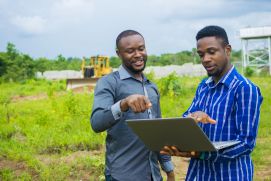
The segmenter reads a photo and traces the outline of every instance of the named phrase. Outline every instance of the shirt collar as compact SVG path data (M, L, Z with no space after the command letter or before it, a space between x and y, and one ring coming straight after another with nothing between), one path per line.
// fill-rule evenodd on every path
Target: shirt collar
M118 70L120 77L121 81L122 80L130 78L132 78L136 79L121 65L120 65ZM146 75L142 74L143 76L143 80L144 82L149 81L145 76Z
M120 65L118 70L120 77L121 80L126 79L132 77L128 71L121 65Z
M221 83L222 84L227 85L225 86L230 87L231 83L234 78L235 73L236 75L236 70L234 66L233 65L229 71L228 71L226 75L225 75L219 80L217 84L215 84L212 77L209 77L206 81L205 83L211 88L213 88L217 86L217 85Z

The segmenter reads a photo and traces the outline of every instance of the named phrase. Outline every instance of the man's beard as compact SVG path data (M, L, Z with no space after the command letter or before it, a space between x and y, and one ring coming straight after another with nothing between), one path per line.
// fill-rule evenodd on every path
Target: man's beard
M131 66L129 70L134 74L136 74L140 73L144 71L146 65L146 61L144 61L144 64L143 68L139 69L135 69Z
M124 64L127 70L128 69L131 73L136 74L138 74L144 71L144 70L146 66L147 59L143 59L144 63L144 66L140 69L134 69L134 68L131 64L127 66L127 65Z

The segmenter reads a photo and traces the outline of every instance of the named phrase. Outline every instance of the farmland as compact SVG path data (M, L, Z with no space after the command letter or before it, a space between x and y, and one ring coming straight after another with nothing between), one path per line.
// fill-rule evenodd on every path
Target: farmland
M103 180L104 158L104 141L106 133L97 134L92 131L89 123L89 119L93 101L93 93L86 90L79 92L75 92L65 91L65 81L30 80L20 83L4 83L0 84L0 180ZM260 87L264 100L261 108L260 123L258 134L257 144L252 156L254 161L255 171L255 180L271 179L271 151L269 143L271 142L271 127L270 120L271 114L270 77L252 77L251 80ZM202 77L178 77L173 74L161 79L155 79L151 73L148 77L156 82L161 92L161 105L163 117L171 117L180 116L189 106L193 98L196 88ZM175 169L178 178L183 178L187 160L174 158L174 163L178 165Z

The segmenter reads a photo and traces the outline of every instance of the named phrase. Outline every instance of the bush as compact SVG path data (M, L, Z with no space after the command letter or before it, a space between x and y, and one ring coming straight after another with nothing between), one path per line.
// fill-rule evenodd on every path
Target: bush
M248 67L246 67L245 70L244 74L246 75L244 76L250 77L254 74L254 70L252 68Z
M166 77L161 78L158 82L157 84L159 88L160 93L162 96L166 96L167 95L172 97L173 96L177 96L181 94L181 80L179 76L174 72L175 73L172 73Z

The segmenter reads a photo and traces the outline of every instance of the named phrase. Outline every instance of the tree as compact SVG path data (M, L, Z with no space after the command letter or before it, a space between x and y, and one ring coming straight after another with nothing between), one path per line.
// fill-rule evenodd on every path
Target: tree
M8 43L6 49L7 53L1 53L0 60L1 58L1 64L4 66L0 68L1 73L0 74L3 80L8 81L19 81L34 77L35 75L34 63L32 58L28 55L19 53L15 47L15 45L11 43Z
M43 73L47 70L51 70L51 66L52 68L51 64L52 64L49 59L42 57L44 58L39 58L35 61L35 65L36 71L38 71L42 73L43 76Z
M16 58L19 54L16 48L15 49L15 45L9 42L8 43L6 48L6 52L7 54L9 59L12 60L16 59Z
M0 52L0 77L1 77L6 73L6 69L8 64L8 62L7 59L8 61L7 54L3 52Z
M116 68L120 66L121 62L120 58L118 57L113 56L111 57L110 58L110 65L112 68Z

